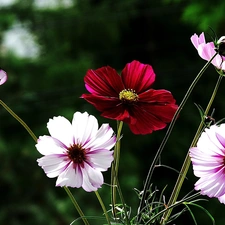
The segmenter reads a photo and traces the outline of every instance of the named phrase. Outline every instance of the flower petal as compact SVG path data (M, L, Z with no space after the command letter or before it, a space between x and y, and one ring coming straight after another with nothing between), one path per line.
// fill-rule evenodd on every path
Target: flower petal
M69 187L73 187L80 188L83 182L83 175L82 171L79 166L78 166L74 168L74 164L71 162L69 166L60 174L59 175L56 182L56 186L60 186L62 187L64 186Z
M91 149L91 151L98 149L105 149L109 150L115 145L116 141L116 137L117 136L113 135L113 131L111 127L107 124L103 124L100 128L96 134L97 135L88 142L83 147L87 149Z
M59 154L65 154L66 152L66 147L63 143L56 139L50 136L48 136L44 135L46 136L41 136L39 137L36 145L35 145L37 149L42 155Z
M225 148L224 150L225 142L225 138L224 134L225 128L225 124L221 124L220 126L214 125L210 127L205 129L205 130L201 135L199 139L196 147L190 148L190 153L189 153L193 166L194 174L198 177L200 177L198 181L196 182L195 187L196 190L200 190L202 195L206 195L210 197L217 197L222 203L225 199L222 197L225 193L225 167L224 163L225 157Z
M82 186L84 190L88 192L95 191L102 186L103 182L104 182L102 174L100 171L93 168L87 164L85 164L84 168L80 168L82 169L83 177L83 182Z
M84 77L85 85L86 88L90 93L99 95L104 96L111 96L118 97L120 90L121 92L124 88L121 78L114 69L108 66L104 67L103 67L96 70L88 70L86 76Z
M54 118L52 120L51 118L47 124L47 127L51 136L59 140L65 145L68 147L72 145L73 143L73 138L74 140L72 126L70 122L64 117L60 116L56 117L52 117Z
M4 84L7 80L7 73L3 70L0 69L0 85Z
M145 91L154 83L155 79L155 74L152 67L151 66L147 64L143 64L138 61L135 61L135 60L130 63L126 64L125 68L122 71L121 76L126 89L132 89L138 94Z
M37 160L39 167L40 165L48 177L52 178L57 176L64 171L67 166L68 162L69 164L68 157L64 155L46 155L48 156L43 156L43 157Z
M88 158L91 163L91 166L100 171L105 171L110 167L113 160L113 151L109 151L104 149L99 149L101 150L96 150L92 151L87 154Z
M72 124L75 142L75 144L80 144L84 145L91 139L96 135L98 128L98 124L97 120L94 116L90 115L86 112L84 113L76 112L73 117Z
M199 45L201 44L205 44L206 42L205 41L205 37L203 31L199 36L199 38L197 34L192 35L191 37L191 41L195 48L198 49Z

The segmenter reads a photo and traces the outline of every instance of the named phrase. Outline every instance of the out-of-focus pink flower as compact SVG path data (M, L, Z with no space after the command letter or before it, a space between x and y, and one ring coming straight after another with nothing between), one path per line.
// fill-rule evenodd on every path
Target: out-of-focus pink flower
M199 177L199 180L196 182L195 187L196 190L200 190L202 195L206 195L210 197L214 197L218 198L220 202L225 204L225 124L221 124L220 126L214 125L209 128L206 128L204 132L201 135L198 141L197 146L190 149L190 156L193 166L195 176Z
M4 84L7 80L7 73L3 70L0 69L0 85Z
M51 136L40 136L36 145L37 150L44 156L38 160L38 165L42 167L47 176L51 178L57 177L56 186L68 186L77 188L81 187L86 191L96 191L103 183L103 177L101 172L106 170L110 167L113 160L113 151L110 151L116 143L116 138L111 127L107 124L104 124L98 129L98 122L96 118L86 112L84 113L76 112L73 117L72 124L65 118L61 116L55 117L49 120L47 127Z
M143 64L137 61L129 62L122 71L121 76L117 74L116 70L108 66L100 68L96 70L88 70L84 79L86 88L91 94L83 94L82 97L90 103L94 105L96 109L102 112L102 116L113 120L123 121L128 124L131 130L135 134L149 134L156 130L163 129L172 119L178 107L175 103L175 100L170 92L166 90L153 90L151 87L155 80L155 74L151 66L147 64Z
M208 61L213 57L216 52L216 47L214 43L212 42L210 42L206 43L204 33L202 32L199 36L196 34L192 35L191 37L191 41L194 46L197 50L200 57L207 61ZM225 58L223 55L219 55L219 53L212 61L212 63L216 68L220 70L225 71L225 65L224 60L225 62Z

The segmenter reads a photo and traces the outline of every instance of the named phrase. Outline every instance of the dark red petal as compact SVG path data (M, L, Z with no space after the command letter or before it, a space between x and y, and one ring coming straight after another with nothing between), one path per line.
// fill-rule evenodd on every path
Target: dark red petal
M102 96L91 94L84 94L80 97L83 98L90 103L94 105L96 109L102 112L109 109L114 108L119 104L120 104L120 100L118 98L112 97L108 97Z
M131 130L134 134L148 134L153 132L154 131L162 129L166 126L166 123L170 123L177 108L178 107L174 104L160 105L141 103L140 103L134 107L132 112L134 117L137 118L137 122L134 124L129 124L129 126Z
M135 124L129 124L129 127L134 134L141 134L143 135L153 133L151 132L161 129L163 129L166 125L167 124L159 120L153 116L149 116L147 117L140 114L142 113L139 113L139 118Z
M150 87L153 83L155 80L155 74L151 66L147 64L143 64L138 61L133 61L130 63L126 64L126 65L121 74L121 77L123 82L126 89L132 89L136 91L136 93L140 93L145 91L150 88Z
M159 104L171 103L175 103L176 102L171 93L171 92L162 89L160 90L158 90L150 89L140 94L139 95L139 101L144 102L152 103L157 102Z
M103 67L96 70L88 70L84 78L84 80L86 88L90 93L99 95L103 96L118 97L120 90L121 92L124 88L121 78L114 69L108 66L107 67Z
M98 110L103 113L100 115L102 116L111 119L122 121L124 121L128 123L134 123L136 122L136 118L131 117L128 110L121 102L118 98L105 97L91 94L82 94L84 95L80 96L90 103Z
M105 111L100 115L107 118L112 119L119 121L123 121L127 123L136 123L136 118L131 117L130 113L126 107L123 107L125 106L121 104L116 107L110 109Z

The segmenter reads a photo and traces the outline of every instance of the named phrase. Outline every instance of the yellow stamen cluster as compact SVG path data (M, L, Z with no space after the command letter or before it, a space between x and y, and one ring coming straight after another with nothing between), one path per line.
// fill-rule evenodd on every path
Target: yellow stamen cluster
M125 102L129 102L129 103L138 101L138 96L133 89L126 89L122 90L119 94L119 98L120 100Z

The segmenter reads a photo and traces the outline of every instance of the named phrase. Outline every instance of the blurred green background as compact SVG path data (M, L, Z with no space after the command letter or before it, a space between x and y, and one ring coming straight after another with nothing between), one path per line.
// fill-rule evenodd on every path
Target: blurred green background
M166 89L171 91L179 104L193 79L205 63L198 55L190 40L192 34L204 31L210 42L214 36L211 27L219 37L225 34L225 22L224 18L225 0L151 0L45 0L36 0L6 1L0 0L0 67L8 72L8 80L0 89L1 99L26 122L37 136L48 134L46 126L48 120L54 116L62 115L71 120L75 111L87 112L96 116L100 122L108 123L115 128L116 122L101 118L99 112L91 105L79 97L85 92L83 79L86 72L90 68L95 69L107 65L113 66L119 73L127 63L135 59L153 66L157 76L154 89ZM42 169L38 167L36 160L41 156L36 150L34 142L22 126L1 107L0 116L0 224L17 225L68 225L78 217L77 213L64 190L55 186L56 179L48 179ZM165 134L166 129L144 136L138 136L131 133L125 124L123 131L119 177L126 202L132 207L132 216L137 212L138 200L133 188L141 190L151 162ZM194 103L200 104L205 109L218 76L211 65L198 84L181 114L161 157L161 163L179 170L200 121L200 117ZM86 216L102 216L101 208L94 193L87 193L80 189L71 189ZM152 181L160 191L167 185L165 196L167 202L177 176L177 172L161 167L156 169ZM225 207L218 200L205 197L209 201L201 203L214 217L217 225L224 225L225 219L224 211ZM216 120L225 117L224 96L225 83L223 81L213 105ZM188 176L181 191L180 198L192 190L197 179L190 168ZM202 210L192 207L198 224L212 224L211 220ZM110 189L108 185L104 185L100 192L108 210L110 202ZM178 220L170 224L195 224L187 211ZM106 183L110 183L110 171L104 173ZM90 220L90 224L101 225L102 221ZM78 220L77 225L84 223Z

